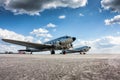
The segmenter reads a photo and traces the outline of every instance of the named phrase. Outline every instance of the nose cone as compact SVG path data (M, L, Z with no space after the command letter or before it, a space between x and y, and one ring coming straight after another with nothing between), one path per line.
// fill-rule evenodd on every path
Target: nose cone
M75 37L72 38L74 42L76 39Z

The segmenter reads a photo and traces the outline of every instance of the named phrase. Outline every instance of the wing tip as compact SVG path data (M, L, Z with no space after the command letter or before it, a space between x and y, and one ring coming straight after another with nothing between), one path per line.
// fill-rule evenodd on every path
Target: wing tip
M4 39L0 39L3 41L7 40L3 38Z
M7 41L11 40L12 39L8 39L2 38L1 40L6 42Z

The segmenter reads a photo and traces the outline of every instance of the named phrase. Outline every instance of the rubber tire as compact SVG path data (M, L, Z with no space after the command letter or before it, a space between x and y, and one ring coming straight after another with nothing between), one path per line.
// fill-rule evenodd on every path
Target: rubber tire
M51 55L55 54L55 51L53 49L51 52Z
M65 51L62 52L64 56L66 53Z
M85 55L87 53L82 53Z

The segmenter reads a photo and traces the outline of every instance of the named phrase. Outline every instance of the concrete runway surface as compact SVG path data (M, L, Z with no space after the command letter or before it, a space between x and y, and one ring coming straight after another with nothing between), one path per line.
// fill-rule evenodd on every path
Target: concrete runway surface
M19 54L0 54L0 80L120 80L120 55L114 54L115 55L109 54L98 55L93 54L89 55L80 55L76 54L58 55L37 55Z

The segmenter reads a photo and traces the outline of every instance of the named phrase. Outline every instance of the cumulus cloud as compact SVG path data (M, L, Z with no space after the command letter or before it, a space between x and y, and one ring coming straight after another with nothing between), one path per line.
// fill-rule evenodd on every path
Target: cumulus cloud
M10 44L8 45L2 42L0 42L0 52L7 52L5 51L10 52L8 51L14 52L18 52L18 50L23 49L25 49L25 47L21 46L14 45Z
M90 41L79 40L75 45L75 46L80 47L78 46L83 46L87 45L92 47L90 51L92 53L116 53L120 52L120 37L116 36L117 37L113 36L107 36L99 39L97 39Z
M50 41L50 39L49 38L45 38L45 42Z
M61 15L57 18L61 19L65 19L67 17L65 15Z
M37 40L37 43L42 43L41 40Z
M102 0L101 3L102 7L107 10L113 10L111 11L118 12L119 14L120 10L120 0ZM120 24L120 15L119 15L115 16L115 17L111 19L107 19L104 21L106 25L116 24Z
M17 40L26 41L31 41L32 42L33 41L33 37L31 36L26 36L19 34L16 33L12 31L5 29L0 28L0 39L4 38ZM9 51L17 52L17 50L21 49L25 48L24 47L11 44L7 45L9 44L3 42L3 41L0 40L0 52Z
M23 41L27 41L39 43L42 43L42 40L39 38L43 38L43 42L50 40L50 39L52 36L49 32L48 30L42 28L36 29L34 29L31 33L31 34L36 36L32 37L34 36L26 36L19 34L18 34L13 31L12 31L5 29L0 28L0 52L10 51L17 52L17 50L24 49L25 47L17 45L9 44L5 42L1 41L2 38L11 39Z
M47 9L56 8L61 7L65 7L76 8L83 7L87 4L87 0L0 0L0 6L4 7L6 10L9 10L15 13L16 14L23 14L23 13L31 15L39 15L39 12L41 12Z
M109 10L107 9L111 9L111 10L116 12L120 12L120 0L102 0L101 3L101 4L103 8Z
M18 34L12 31L8 31L10 30L0 28L0 38L4 38L17 40L26 41L33 41L33 37L31 36L24 36L20 34Z
M31 32L29 33L33 35L34 36L26 36L19 34L18 34L13 31L12 31L5 29L0 28L0 52L10 51L17 52L17 50L24 49L25 49L25 47L17 45L9 44L5 42L4 42L1 40L2 38L11 39L23 41L27 41L39 43L46 42L44 41L49 41L50 39L51 37L52 39L52 36L47 29L42 28L36 29L35 29Z
M35 29L31 32L29 33L35 35L37 37L38 37L51 38L52 36L47 29L42 28L36 29Z
M47 24L47 27L50 28L55 28L57 26L55 24L51 23Z
M106 25L116 24L120 24L120 15L119 15L115 16L115 17L111 19L107 19L104 21Z

